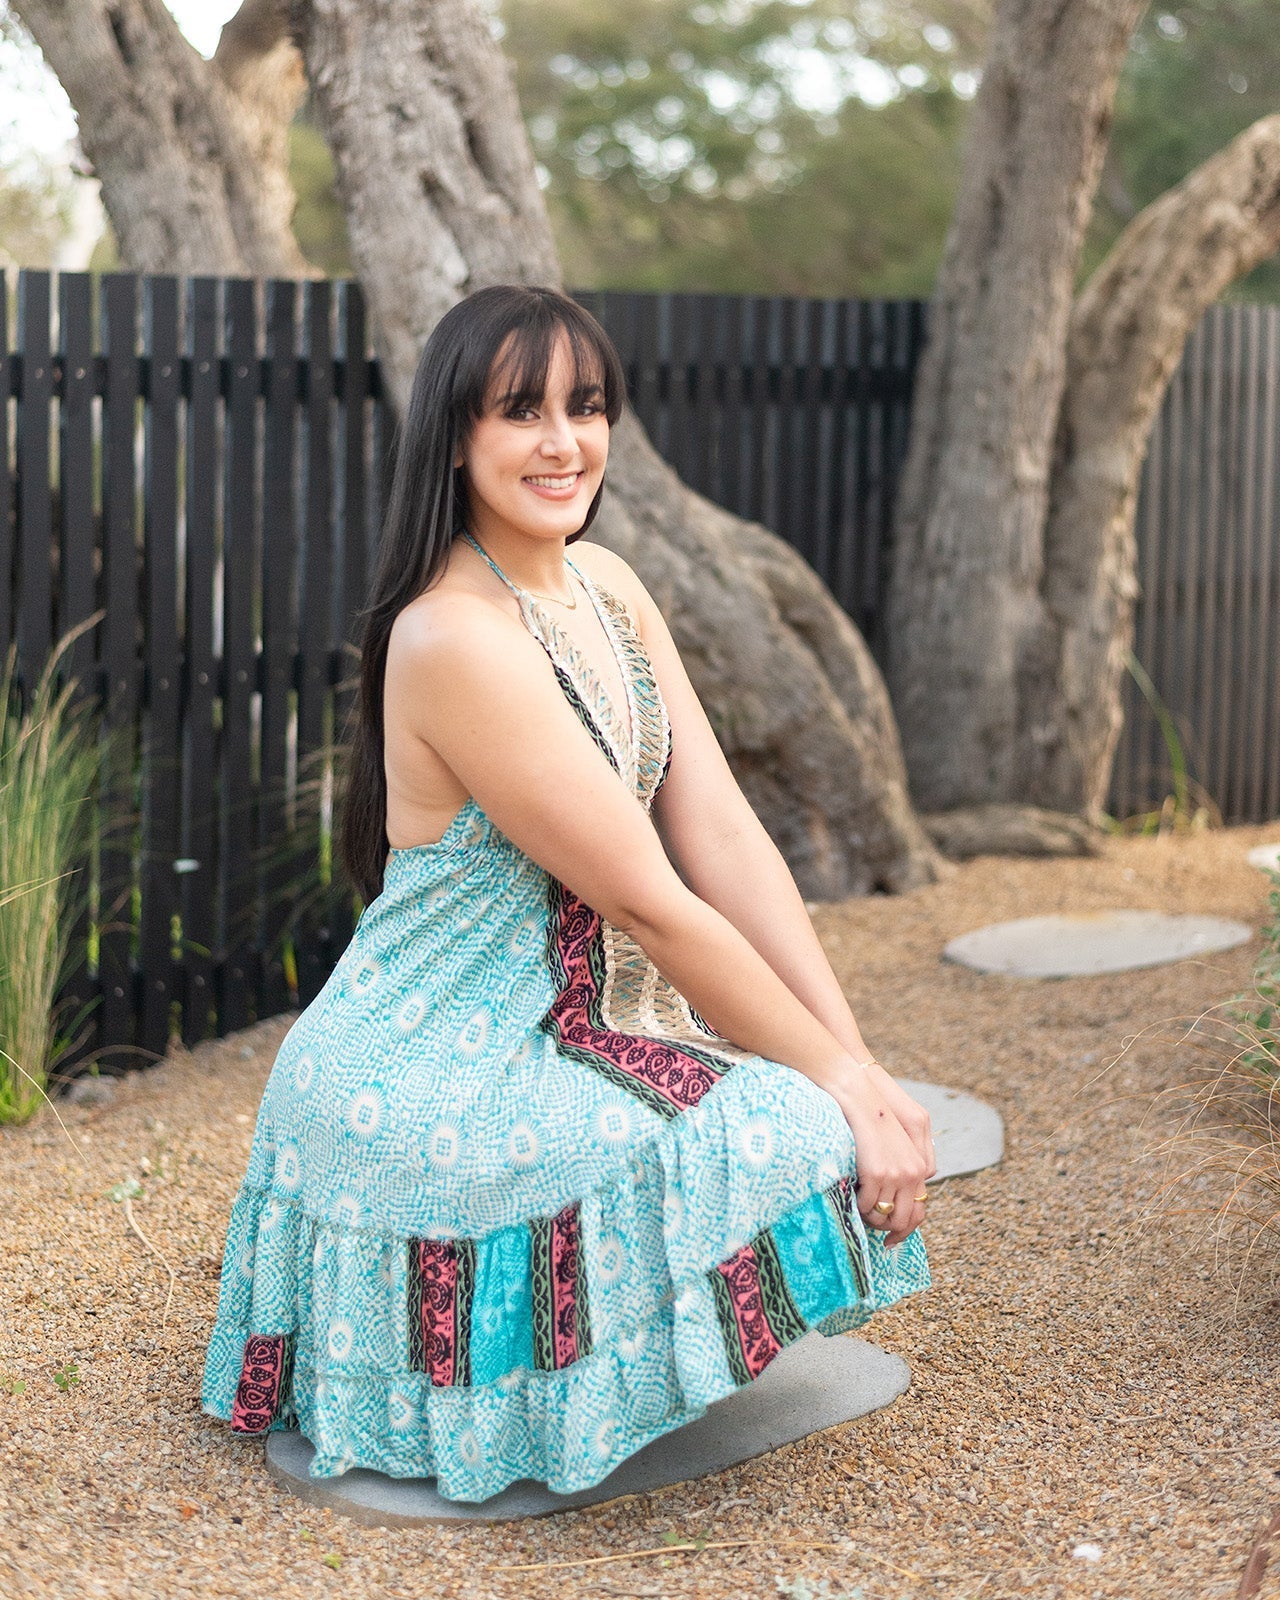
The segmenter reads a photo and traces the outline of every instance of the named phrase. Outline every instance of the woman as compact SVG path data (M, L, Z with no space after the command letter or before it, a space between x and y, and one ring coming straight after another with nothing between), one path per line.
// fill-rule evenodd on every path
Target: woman
M202 1404L244 1434L297 1424L315 1447L311 1475L331 1478L353 1466L436 1480L448 1498L482 1500L524 1477L567 1493L598 1482L631 1453L758 1375L781 1348L811 1328L838 1333L931 1281L918 1228L934 1166L927 1113L870 1057L785 864L735 783L657 607L627 563L601 545L579 542L599 508L611 430L624 404L621 364L603 329L575 302L550 290L500 285L471 295L442 318L423 352L401 440L362 643L362 694L344 814L343 857L367 904L331 979L286 1035L265 1088L246 1176L232 1211Z

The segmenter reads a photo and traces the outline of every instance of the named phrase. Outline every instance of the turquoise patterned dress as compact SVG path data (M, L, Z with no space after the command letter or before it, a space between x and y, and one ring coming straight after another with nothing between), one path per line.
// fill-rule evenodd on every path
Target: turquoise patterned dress
M810 1329L839 1334L932 1281L918 1230L892 1249L857 1213L853 1138L835 1100L796 1070L737 1048L699 1016L630 939L514 846L469 799L438 842L390 852L382 892L367 907L326 985L286 1034L264 1089L246 1173L230 1214L216 1318L206 1356L201 1406L243 1436L296 1426L315 1447L311 1475L330 1479L358 1466L398 1477L432 1477L445 1497L477 1502L524 1478L565 1494L596 1484L632 1453L757 1377L780 1350ZM626 706L614 706L582 654L542 604L504 577L573 707L620 777L649 808L671 763L671 729L657 681L627 607L569 562L602 622L626 684Z

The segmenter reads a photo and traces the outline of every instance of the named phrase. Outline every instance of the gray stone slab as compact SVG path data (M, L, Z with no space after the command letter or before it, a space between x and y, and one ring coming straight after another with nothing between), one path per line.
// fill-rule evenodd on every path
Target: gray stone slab
M1250 864L1266 871L1280 872L1280 843L1260 845L1250 850L1247 855L1247 859Z
M973 1173L1001 1161L1004 1151L1004 1124L1001 1115L993 1106L960 1090L895 1076L895 1081L929 1111L938 1170L931 1182Z
M1064 977L1122 971L1159 965L1230 949L1253 938L1253 930L1242 922L1215 917L1132 910L1067 913L1019 919L979 929L951 941L943 951L944 958L986 973L1023 977Z
M314 1448L296 1429L268 1434L265 1459L273 1476L305 1501L324 1506L370 1527L416 1526L463 1521L493 1523L569 1510L702 1477L888 1405L909 1387L910 1371L904 1359L849 1335L831 1338L811 1333L782 1351L758 1379L710 1407L702 1417L648 1444L593 1488L569 1495L555 1495L542 1484L525 1480L480 1503L463 1503L442 1498L431 1479L399 1479L357 1468L336 1479L316 1480L307 1475Z

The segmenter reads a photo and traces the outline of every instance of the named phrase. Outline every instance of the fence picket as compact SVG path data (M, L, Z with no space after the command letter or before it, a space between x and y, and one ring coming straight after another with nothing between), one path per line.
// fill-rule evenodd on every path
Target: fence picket
M18 329L22 353L22 390L17 429L18 511L18 601L16 617L21 662L33 666L33 679L48 654L52 639L52 602L51 561L52 500L50 476L51 406L53 391L50 278L47 273L22 270L18 282Z
M138 1004L132 905L135 877L136 822L132 810L140 665L136 643L139 608L137 494L135 453L139 368L137 357L137 277L124 273L104 275L100 282L100 311L105 359L105 385L102 406L102 525L104 618L99 630L101 675L105 696L103 721L113 741L115 757L102 773L104 827L100 839L100 933L99 942L103 1048L119 1051L134 1044Z
M189 1046L222 1029L217 1008L214 949L217 939L217 886L218 798L214 717L217 698L218 657L215 653L215 541L218 522L221 428L219 338L220 284L212 278L194 278L188 282L185 336L189 369L185 464L185 579L184 592L185 654L181 880L180 891L183 1041Z
M297 427L299 372L297 357L297 284L276 279L266 286L266 387L263 443L262 622L260 777L258 844L262 857L262 961L258 1002L264 1016L286 1010L293 1000L286 974L284 942L290 912L289 893L297 863L289 820L290 745L296 735L293 670L297 636Z
M154 277L144 280L144 334L148 379L145 415L144 580L145 705L143 723L139 949L143 996L137 1043L161 1057L168 1048L172 1003L177 995L173 956L174 924L178 914L178 879L173 866L179 855L180 797L181 662L178 607L178 450L181 385L179 354L179 286L175 278Z
M332 431L333 372L332 287L327 281L314 281L304 286L303 313L306 344L306 388L303 405L303 542L299 624L300 674L298 684L298 771L308 785L299 792L298 813L318 839L323 813L321 785L328 767L330 696L330 611L333 562ZM310 908L299 921L298 981L300 1002L307 1005L324 983L337 952L331 953L332 933L327 921L328 897L322 904Z
M9 288L5 270L0 266L0 659L6 657L13 638L12 606L17 597L14 477L10 460L10 403L15 381L15 362L9 344Z

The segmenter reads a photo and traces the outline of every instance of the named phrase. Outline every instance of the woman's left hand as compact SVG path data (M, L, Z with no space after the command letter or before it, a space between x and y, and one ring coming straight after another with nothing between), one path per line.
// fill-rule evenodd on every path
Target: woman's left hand
M928 1110L901 1088L885 1068L876 1060L867 1064L864 1070L874 1076L877 1087L911 1138L914 1145L927 1164L926 1181L934 1177L937 1171L936 1159L931 1131L931 1120Z

